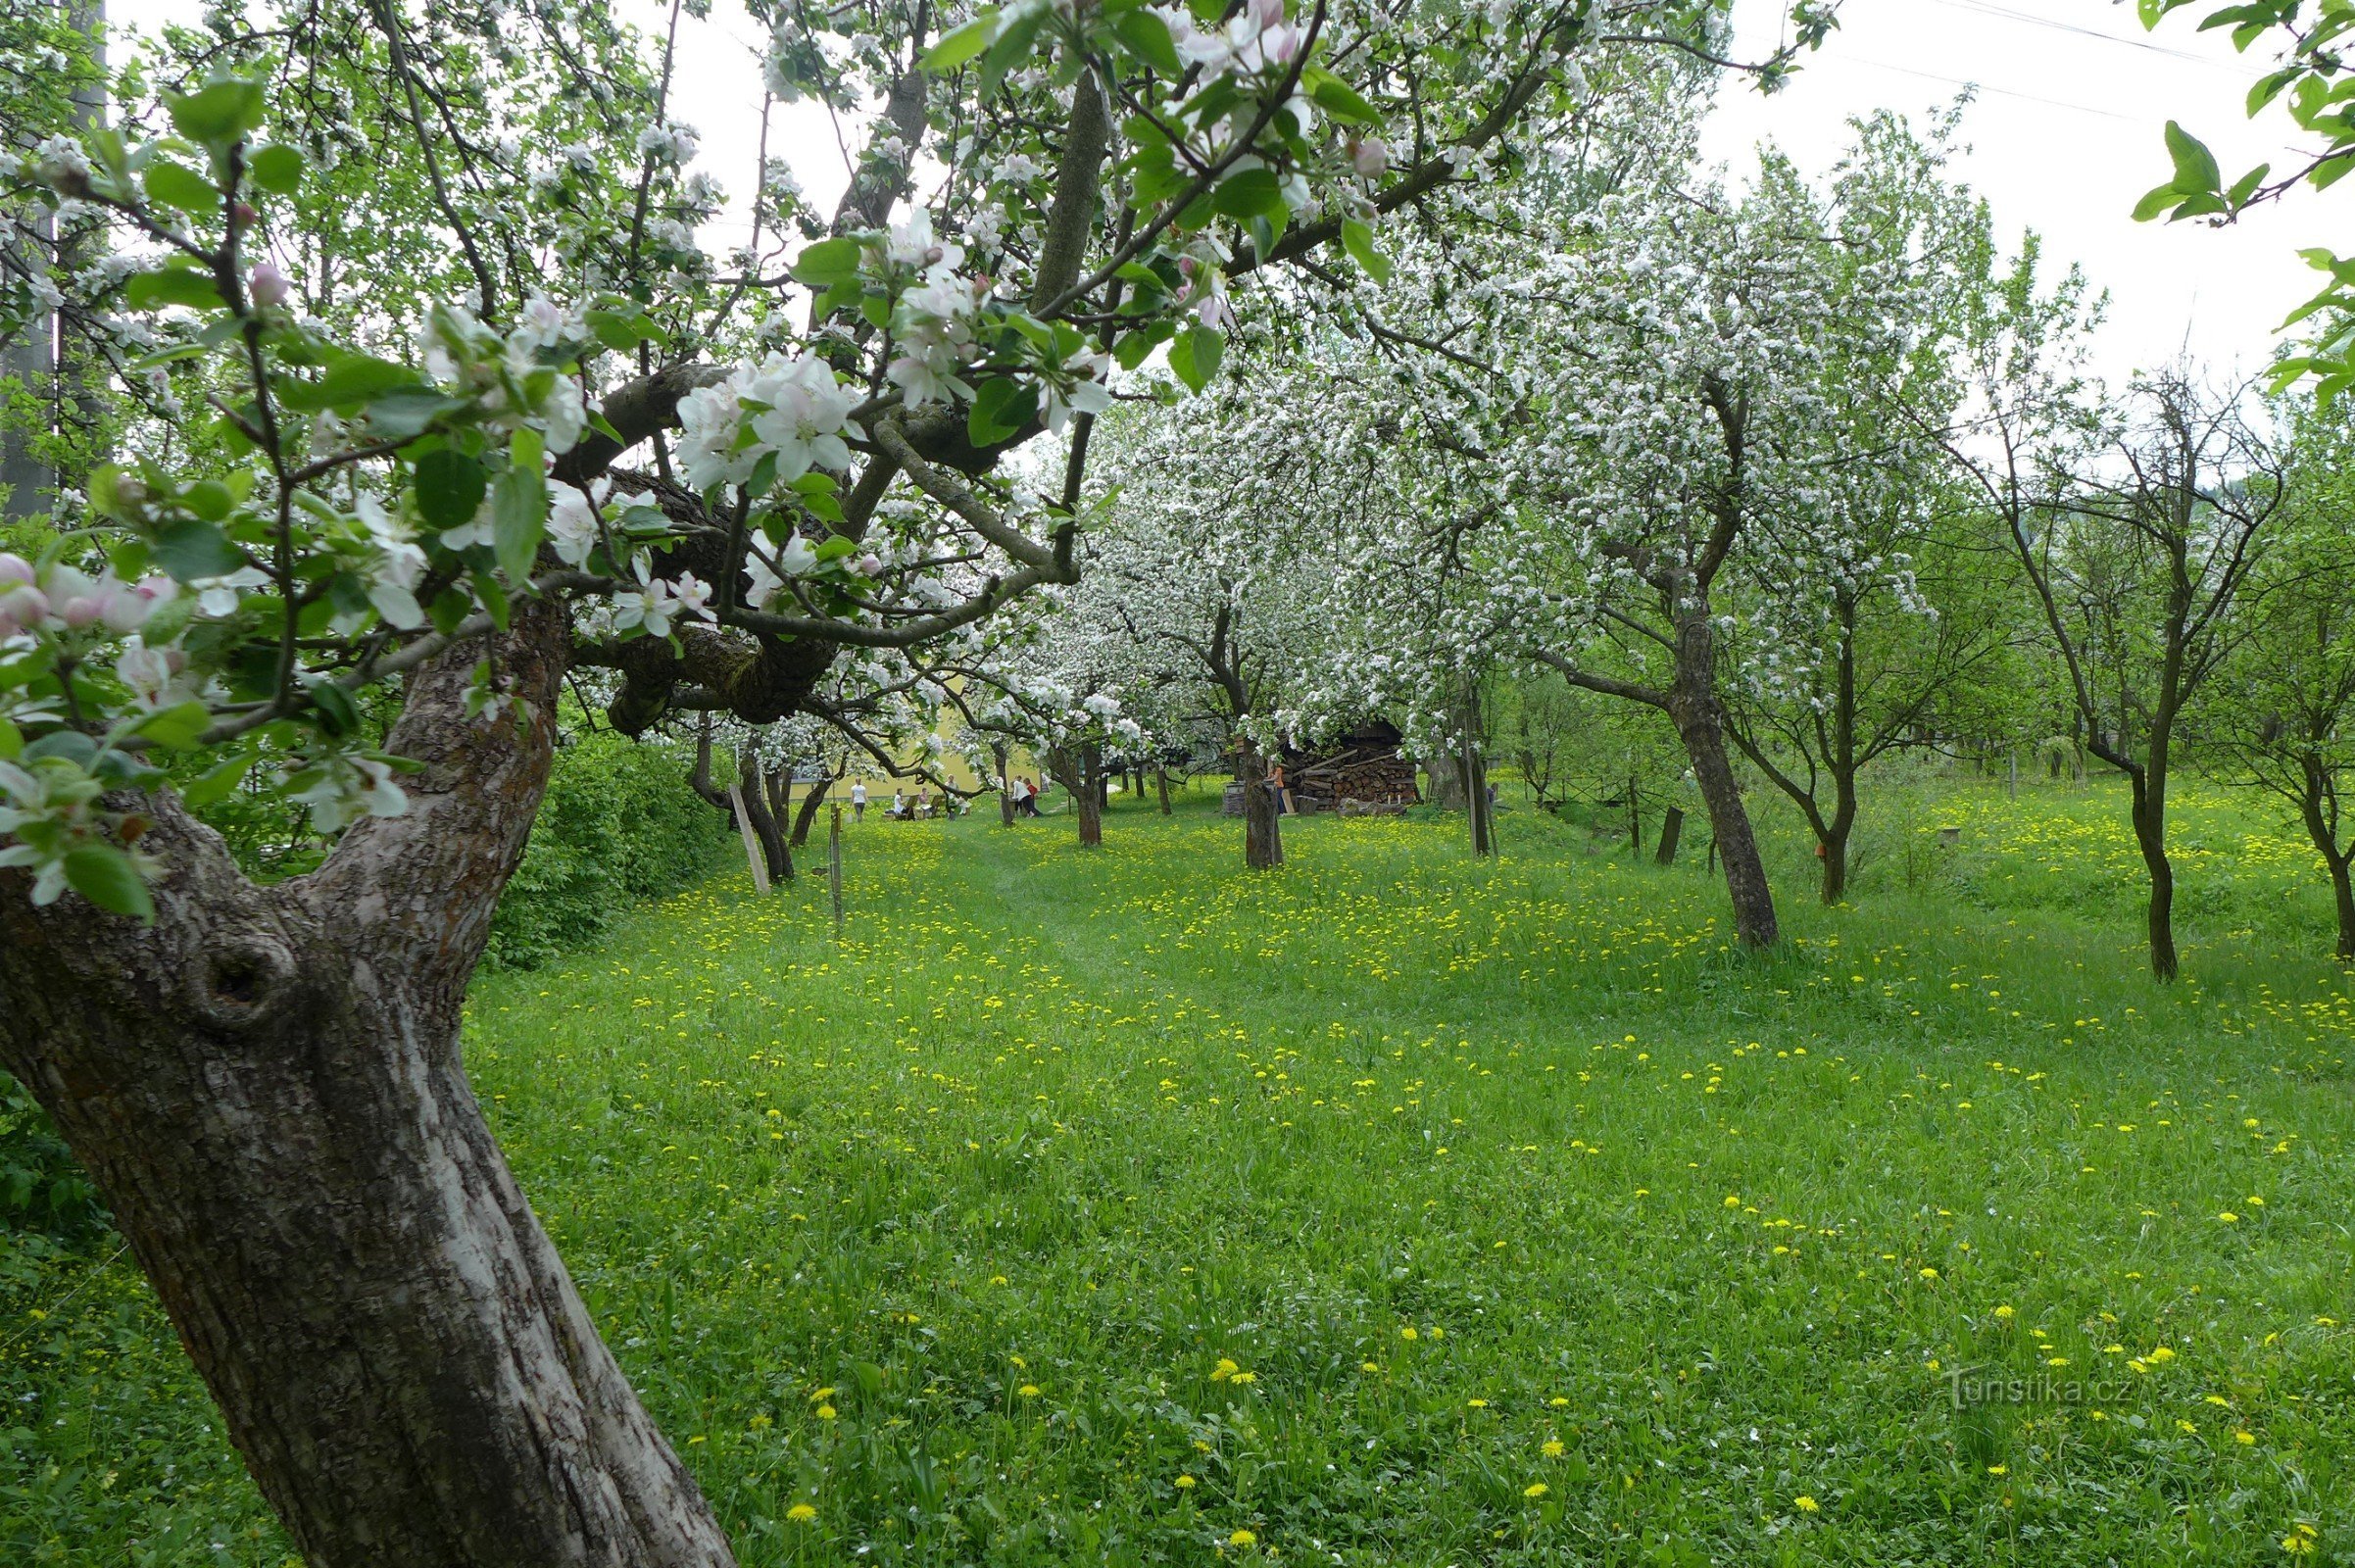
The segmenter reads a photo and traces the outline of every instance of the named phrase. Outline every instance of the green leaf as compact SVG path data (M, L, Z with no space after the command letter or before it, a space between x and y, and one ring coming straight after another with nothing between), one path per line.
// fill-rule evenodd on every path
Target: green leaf
M2153 189L2142 197L2133 210L2132 218L2136 222L2148 221L2173 209L2183 197L2176 186L2171 183Z
M466 407L463 403L446 397L429 386L397 388L370 401L366 411L369 424L375 433L389 440L407 440L423 432L436 418Z
M2206 146L2183 129L2178 122L2169 121L2165 130L2165 139L2176 170L2176 187L2185 194L2215 192L2221 182L2221 173L2216 159Z
M152 922L156 913L151 895L126 854L110 843L85 843L68 851L62 860L67 883L92 904L113 912Z
M1140 9L1121 14L1112 24L1113 32L1134 57L1164 77L1175 78L1182 74L1183 68L1167 24L1151 10Z
M355 408L386 392L424 384L417 371L406 366L363 354L346 354L329 363L318 385L325 406L343 409Z
M195 745L211 725L211 714L201 702L189 701L152 714L138 726L137 733L172 750L183 750Z
M142 185L151 201L191 215L206 216L218 213L222 199L221 191L206 177L176 163L160 161L149 166L142 176Z
M846 235L814 243L804 249L791 268L791 273L797 280L815 288L829 288L853 281L858 277L862 249L859 241Z
M511 584L519 586L527 581L545 529L548 493L542 469L542 439L537 431L527 427L516 430L512 442L509 468L499 476L493 498L494 546L499 567Z
M421 516L436 531L462 527L474 516L486 493L489 479L481 463L470 455L446 447L423 455L416 466L415 492Z
M192 809L201 811L226 798L256 762L256 757L247 752L232 755L206 771L181 790L182 801Z
M1272 170L1261 167L1245 170L1228 175L1216 188L1211 201L1216 212L1232 218L1280 217L1288 213L1278 177Z
M1003 28L982 60L980 71L982 93L985 98L994 96L1003 80L1027 59L1050 11L1045 7L1028 7L1016 14Z
M282 144L271 144L255 150L249 157L247 169L254 183L275 194L292 196L299 188L305 168L305 157L297 148Z
M173 578L184 583L230 574L247 564L246 557L214 522L192 517L172 521L161 527L154 540L155 563Z
M1172 369L1190 390L1200 393L1216 373L1223 357L1223 338L1217 331L1197 322L1188 325L1170 346L1169 361Z
M1013 436L1037 414L1038 394L1036 386L1006 377L995 377L980 384L968 415L968 436L976 446L989 447Z
M224 304L210 274L187 268L170 267L159 270L140 272L130 276L125 285L125 300L132 310L149 311L178 305L210 310L223 308Z
M334 680L323 680L308 688L306 692L322 731L331 737L338 738L358 732L363 718L349 690Z
M1348 220L1343 222L1342 235L1345 250L1376 283L1386 282L1392 274L1392 264L1375 247L1373 230L1369 224L1355 220Z
M22 755L24 748L23 733L15 723L0 715L0 759L15 760Z
M998 20L998 12L993 8L940 38L922 58L920 65L927 73L941 74L954 71L978 55L989 45Z
M616 352L630 352L642 342L660 339L662 334L654 321L642 313L625 313L603 309L586 312L586 322L601 342Z
M179 134L208 146L222 146L238 140L261 123L265 113L264 88L259 81L225 77L188 95L167 95L166 102L173 127Z
M1338 76L1324 74L1317 79L1309 91L1311 101L1333 118L1350 122L1379 125L1384 118L1373 105Z

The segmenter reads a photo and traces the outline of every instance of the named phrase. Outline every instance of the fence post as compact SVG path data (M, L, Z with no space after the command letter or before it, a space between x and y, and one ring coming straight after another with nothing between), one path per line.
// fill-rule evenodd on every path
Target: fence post
M834 925L838 939L842 932L844 920L842 856L842 807L838 803L831 808L828 872Z

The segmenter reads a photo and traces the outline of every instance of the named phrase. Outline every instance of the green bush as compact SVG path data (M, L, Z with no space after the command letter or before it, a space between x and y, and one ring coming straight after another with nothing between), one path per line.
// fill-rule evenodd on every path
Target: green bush
M671 894L711 868L728 844L723 817L695 796L687 785L688 758L673 745L633 743L608 731L578 737L559 751L549 788L524 856L496 912L488 959L493 966L530 967L597 936L633 902Z

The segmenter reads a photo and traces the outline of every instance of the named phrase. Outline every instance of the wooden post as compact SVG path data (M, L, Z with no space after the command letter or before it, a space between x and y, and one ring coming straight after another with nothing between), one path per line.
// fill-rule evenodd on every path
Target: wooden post
M838 803L831 809L828 873L834 926L838 939L842 932L844 920L842 852L842 808Z
M1666 809L1658 841L1656 864L1664 867L1672 864L1677 854L1685 812L1681 808L1671 806Z
M728 788L728 796L746 852L757 894L764 896L770 891L764 855L747 808L740 782L732 781Z

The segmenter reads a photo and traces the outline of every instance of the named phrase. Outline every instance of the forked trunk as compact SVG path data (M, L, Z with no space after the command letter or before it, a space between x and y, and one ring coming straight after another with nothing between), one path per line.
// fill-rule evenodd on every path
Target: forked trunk
M1243 786L1247 867L1253 870L1271 869L1283 863L1281 820L1275 794L1269 783L1265 759L1248 739L1242 746L1238 760L1238 777Z
M266 889L245 880L218 837L166 798L145 845L165 861L153 927L99 912L74 895L36 910L21 871L0 871L0 1059L36 1094L94 1179L223 1414L228 1435L311 1568L717 1567L733 1560L710 1508L612 1359L486 1127L459 1057L461 1004L499 894L517 861L547 780L564 636L561 611L521 606L497 662L515 702L504 716L473 723L463 707L479 643L421 670L387 749L428 764L408 780L410 813L355 826L316 874Z
M765 771L748 746L740 766L739 791L744 801L747 819L760 848L768 875L773 883L788 880L795 875L789 849L772 808Z

